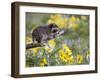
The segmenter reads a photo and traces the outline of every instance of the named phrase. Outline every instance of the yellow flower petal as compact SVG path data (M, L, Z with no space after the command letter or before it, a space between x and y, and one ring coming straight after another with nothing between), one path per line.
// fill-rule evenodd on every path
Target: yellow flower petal
M55 39L52 39L48 41L49 46L51 47L55 47L56 44Z
M77 21L77 18L75 16L71 16L69 19L70 23L71 21L72 23Z
M41 59L39 66L43 67L44 66L48 64L47 60L45 59L47 58L42 58L44 59Z
M66 53L65 53L63 49L62 49L58 51L59 53L59 58L63 61L69 64L72 64L74 61L73 56Z
M28 37L26 37L26 44L28 44L32 43L32 38Z
M66 17L65 19L62 15L56 14L58 15L51 15L49 21L48 19L48 23L55 23L58 27L62 29L62 28L66 28L67 24L67 20L68 21Z
M53 49L47 46L44 47L44 48L47 52L51 53L53 50Z
M77 63L80 64L83 62L83 56L79 54L77 56Z
M31 50L35 53L39 53L37 52L41 49L38 47L34 48L31 48Z
M65 52L66 53L69 55L73 54L72 53L72 52L66 44L63 44L63 49Z
M48 24L55 23L51 20L52 19L48 20Z

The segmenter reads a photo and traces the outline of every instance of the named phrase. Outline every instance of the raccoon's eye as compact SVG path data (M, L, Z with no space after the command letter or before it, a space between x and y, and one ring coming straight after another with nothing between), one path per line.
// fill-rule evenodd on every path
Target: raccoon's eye
M59 30L56 29L51 32L54 33L55 33Z

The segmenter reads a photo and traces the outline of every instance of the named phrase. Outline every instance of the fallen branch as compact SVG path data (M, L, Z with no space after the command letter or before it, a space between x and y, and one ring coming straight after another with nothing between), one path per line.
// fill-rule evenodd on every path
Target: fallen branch
M39 43L35 44L31 43L30 44L26 44L26 49L34 48L37 47L43 47L44 45Z

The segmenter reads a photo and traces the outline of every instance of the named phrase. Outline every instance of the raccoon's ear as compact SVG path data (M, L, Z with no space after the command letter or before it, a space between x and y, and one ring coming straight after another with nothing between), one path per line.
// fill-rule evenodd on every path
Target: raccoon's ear
M58 26L54 23L52 23L48 25L50 29L51 28L53 28Z
M50 27L48 28L53 28L54 24L52 23L48 25Z

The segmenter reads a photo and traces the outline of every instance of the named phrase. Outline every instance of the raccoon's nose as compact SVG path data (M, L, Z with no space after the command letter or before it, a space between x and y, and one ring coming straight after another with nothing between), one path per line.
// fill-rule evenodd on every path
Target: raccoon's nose
M63 30L62 30L57 33L61 35L64 34L65 31Z

